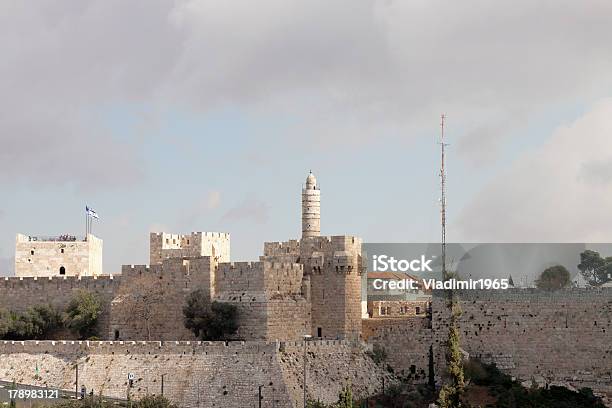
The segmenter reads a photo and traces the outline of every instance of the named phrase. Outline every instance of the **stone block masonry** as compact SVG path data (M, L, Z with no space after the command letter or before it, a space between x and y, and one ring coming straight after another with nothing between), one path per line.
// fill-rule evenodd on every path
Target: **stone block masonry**
M509 373L525 381L535 379L540 382L569 384L576 388L587 387L612 396L612 295L612 288L595 289L573 289L554 291L545 291L534 289L515 289L504 291L463 291L458 293L462 310L462 315L459 322L462 347L472 356L493 362ZM443 308L444 300L439 293L434 293L433 304L432 326L438 337L443 336L447 329L446 319L447 309Z
M230 234L217 232L194 232L185 235L160 232L150 233L150 265L161 264L164 259L198 257L206 256L214 259L218 262L230 262Z
M15 275L19 277L79 276L96 276L102 274L102 258L103 244L102 240L90 234L85 239L67 236L49 238L28 236L21 234L17 234L15 252Z
M217 293L215 299L222 302L235 305L238 309L238 320L239 326L237 337L244 339L275 340L294 340L301 339L303 335L310 332L310 304L302 290L303 267L299 264L285 263L264 262L241 262L220 264L217 273Z
M148 266L144 265L126 266L122 268L123 283L112 300L110 329L107 339L169 340L195 340L194 336L184 325L183 307L190 293L200 288L209 303L214 295L214 275L217 263L210 257L201 257L183 259L177 258L165 259L161 264Z
M79 384L94 392L118 398L126 398L128 390L128 373L134 373L136 378L130 393L132 398L161 393L161 377L164 376L164 395L181 407L218 408L258 407L258 387L262 386L262 408L296 408L302 406L302 373L303 343L225 342L46 342L23 342L0 342L0 379L69 390L75 390L75 364L79 364ZM358 397L364 397L381 391L383 376L390 385L392 376L381 368L377 367L358 344L336 341L308 342L308 394L327 403L335 402L341 388L350 383ZM40 377L35 377L37 364Z
M284 383L284 376L278 361L277 344L251 343L150 342L0 342L0 379L70 390L75 389L75 364L79 364L79 387L83 385L97 393L118 398L126 399L128 394L128 373L135 374L134 388L129 389L131 398L137 399L149 394L160 394L162 377L164 375L164 395L181 407L243 408L257 406L258 388L262 384L263 407L293 408L290 396ZM35 365L39 366L40 378L35 378Z
M84 290L96 293L100 298L102 305L102 311L98 323L98 331L104 338L110 331L110 306L117 290L121 284L122 276L83 277L64 276L62 277L46 277L42 278L32 277L7 277L0 279L0 309L22 312L31 306L40 305L51 305L63 312L77 291Z
M479 358L485 362L494 362L499 368L523 381L566 385L576 388L588 387L601 394L612 395L612 288L594 289L571 289L555 291L543 291L535 289L484 290L480 291L475 290L458 292L462 314L459 321L461 347L473 357ZM364 319L364 338L385 348L389 357L389 363L397 373L427 372L429 346L433 349L436 376L439 382L445 366L445 343L448 333L448 311L443 293L434 290L431 321L427 318L414 317L402 319Z

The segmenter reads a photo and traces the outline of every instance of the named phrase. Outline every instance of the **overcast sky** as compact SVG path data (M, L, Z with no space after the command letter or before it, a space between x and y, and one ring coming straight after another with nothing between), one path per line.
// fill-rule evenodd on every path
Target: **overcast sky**
M322 230L323 234L356 234L371 242L426 242L438 239L438 136L440 112L447 113L449 205L449 241L571 242L612 240L612 57L612 1L461 1L260 0L212 1L119 0L35 1L5 0L0 3L0 237L0 274L12 269L15 233L40 234L84 233L84 204L94 207L102 217L93 229L104 241L105 272L118 272L121 264L148 263L148 231L223 231L232 233L232 259L256 261L265 241L295 238L300 235L300 190L309 169L317 175L322 191Z

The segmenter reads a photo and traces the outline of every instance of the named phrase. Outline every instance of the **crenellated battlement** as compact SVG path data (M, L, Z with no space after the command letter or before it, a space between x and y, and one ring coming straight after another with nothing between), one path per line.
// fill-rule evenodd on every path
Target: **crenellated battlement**
M0 341L0 355L4 355L16 353L45 354L54 354L81 353L91 355L166 354L200 354L250 353L273 352L279 349L279 342L247 341L235 341L231 342L219 341L212 342L192 341Z
M220 262L228 262L230 259L230 234L221 232L192 232L189 234L178 234L162 232L152 232L150 235L150 264L160 264L164 259L206 256L212 256Z
M52 285L53 287L64 286L73 288L80 286L87 288L93 285L101 286L108 285L116 286L121 279L121 275L102 275L98 276L59 276L37 277L6 277L0 278L0 289L13 289L24 288L36 290L43 290Z
M297 240L291 240L283 242L264 242L264 256L295 255L299 255L300 247L300 242Z

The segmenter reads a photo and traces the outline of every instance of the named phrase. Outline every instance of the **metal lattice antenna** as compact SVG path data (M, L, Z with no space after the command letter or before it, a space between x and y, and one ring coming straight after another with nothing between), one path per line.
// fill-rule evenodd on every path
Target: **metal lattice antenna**
M441 204L441 232L442 268L443 278L446 279L446 203L446 181L445 158L445 148L447 145L445 142L444 128L446 115L442 113L441 118L441 138L439 143L441 147L441 167L440 171L441 193L440 206Z

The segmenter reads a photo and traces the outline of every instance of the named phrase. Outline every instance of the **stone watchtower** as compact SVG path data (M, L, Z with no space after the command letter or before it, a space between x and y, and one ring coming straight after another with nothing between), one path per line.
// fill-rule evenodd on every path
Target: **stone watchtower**
M302 238L320 237L320 193L315 176L310 172L306 180L306 184L302 190Z
M78 237L66 234L58 236L46 237L17 234L15 252L15 276L21 277L83 276L96 276L102 274L102 264L103 241L89 233L86 237Z

